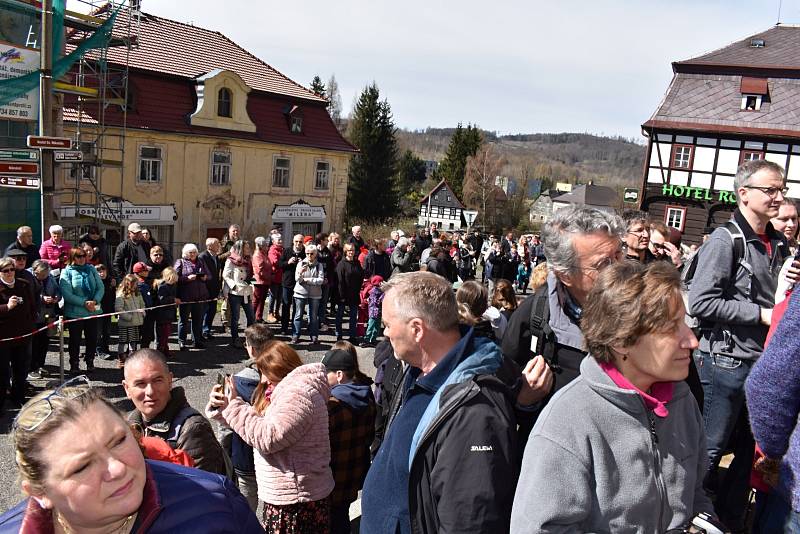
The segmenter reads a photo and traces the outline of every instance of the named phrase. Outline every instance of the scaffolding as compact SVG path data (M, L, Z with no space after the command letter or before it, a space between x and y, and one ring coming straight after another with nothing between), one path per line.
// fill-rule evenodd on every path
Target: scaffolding
M70 51L91 37L116 12L112 36L104 46L87 51L66 75L54 83L58 106L63 110L61 129L73 139L74 147L82 153L82 162L61 165L62 188L56 187L52 193L52 206L57 218L70 237L75 239L92 224L109 233L112 241L124 239L123 218L125 170L124 164L127 117L131 100L128 65L131 51L138 47L139 24L141 19L140 2L136 0L69 0L64 18L66 50ZM114 49L113 60L109 60L109 49ZM117 191L116 178L119 182L119 194L113 194Z

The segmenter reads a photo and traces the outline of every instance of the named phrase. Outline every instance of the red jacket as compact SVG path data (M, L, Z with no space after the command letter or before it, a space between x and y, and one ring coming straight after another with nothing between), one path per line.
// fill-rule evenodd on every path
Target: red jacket
M272 264L267 254L258 252L252 255L252 267L255 284L266 285L270 285L273 279Z
M282 245L273 245L269 248L268 255L268 260L271 265L272 275L272 279L271 284L276 284L280 285L282 282L283 269L279 268L279 261L283 252L284 248Z

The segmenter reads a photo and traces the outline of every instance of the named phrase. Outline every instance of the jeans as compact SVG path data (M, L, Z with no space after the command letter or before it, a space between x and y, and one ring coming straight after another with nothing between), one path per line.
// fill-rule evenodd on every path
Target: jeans
M269 288L268 305L269 313L273 314L276 318L280 316L280 311L282 307L281 294L281 290L282 286L279 284L272 284Z
M155 339L155 335L154 331L155 327L155 314L154 310L151 310L146 313L143 323L140 328L140 348L148 348Z
M247 472L236 469L235 470L238 488L243 497L246 499L252 511L256 514L258 505L257 484L256 476L255 472Z
M289 328L291 306L293 301L293 288L282 286L282 306L281 323L283 332L288 332Z
M211 333L213 322L217 312L217 301L213 301L205 304L205 309L203 314L202 329L202 334L207 334Z
M302 318L305 310L306 304L308 304L309 310L308 327L310 336L315 339L318 335L318 321L317 316L320 299L302 298L295 297L294 299L295 307L293 325L293 332L294 336L299 336L301 331Z
M230 294L228 296L229 306L228 306L231 316L230 328L232 341L238 339L239 322L240 314L240 309L244 309L246 320L246 325L249 326L253 324L254 320L254 314L252 304L251 302L246 302L244 297L238 295Z
M179 305L178 335L180 342L185 342L188 335L187 326L190 326L192 337L195 344L202 343L202 326L205 304L198 302L191 302L189 303L183 303ZM190 325L188 323L190 314L191 316L191 321Z
M721 355L713 355L697 350L694 357L699 373L704 395L703 418L707 442L708 466L704 482L706 489L717 494L715 506L717 513L723 521L742 520L746 511L749 494L749 479L754 451L754 441L749 427L745 398L744 383L754 362ZM717 472L720 460L730 440L733 446L734 458L726 473L724 481L717 481Z
M330 291L330 287L326 284L322 286L322 294L319 305L318 310L318 328L322 329L321 328L323 324L327 325L326 316L327 318L326 309Z
M265 284L253 284L254 291L252 304L255 314L256 320L260 322L264 320L265 301L269 291L269 286Z
M358 305L350 304L340 302L337 309L335 328L337 338L342 336L342 323L344 311L344 307L348 306L349 322L349 334L351 338L357 338L357 321Z
M98 336L97 347L108 354L111 340L111 316L98 318Z
M30 370L39 370L44 366L47 352L49 347L50 339L47 334L47 331L43 331L33 336L31 354ZM36 325L38 328L44 325Z
M794 534L800 534L800 513L793 510L790 504L775 490L767 494L760 492L757 493L756 510L757 510L753 525L752 534L771 534L775 533Z
M68 350L69 354L69 363L72 368L77 369L79 362L81 338L85 338L86 346L84 358L87 364L93 362L96 352L98 321L97 319L87 319L66 324L69 334Z
M11 399L17 403L23 404L25 400L25 393L27 376L29 368L31 353L31 339L27 339L20 345L7 346L6 344L0 345L0 411L6 397L6 392L9 388L9 381L13 380L10 392Z

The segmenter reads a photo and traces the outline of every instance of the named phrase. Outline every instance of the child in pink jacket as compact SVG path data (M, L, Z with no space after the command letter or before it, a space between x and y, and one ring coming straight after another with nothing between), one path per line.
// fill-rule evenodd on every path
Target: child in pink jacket
M225 423L254 449L259 499L265 502L262 521L267 533L277 532L289 525L293 525L296 532L323 532L329 529L329 505L327 499L334 487L334 481L330 467L330 448L327 403L330 393L325 367L320 363L303 365L297 353L288 345L279 341L273 341L255 359L255 365L261 376L261 381L253 396L253 405L238 397L233 383L228 379L225 395L217 385L212 391L206 413L217 409L215 418Z

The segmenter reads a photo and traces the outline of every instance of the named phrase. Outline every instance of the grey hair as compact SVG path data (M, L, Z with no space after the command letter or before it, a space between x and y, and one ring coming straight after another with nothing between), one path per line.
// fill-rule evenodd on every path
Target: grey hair
M246 245L250 245L249 241L240 239L241 240L238 240L232 245L231 250L232 251L239 255L242 255L242 252L245 246Z
M29 226L20 226L17 230L17 237L21 237L24 233L31 232L32 234L32 228Z
M271 234L271 239L272 243L277 243L278 241L282 240L282 235L279 233L274 233L276 234Z
M39 259L34 261L31 267L32 272L35 273L41 272L45 272L45 271L49 273L51 270L51 266L44 260Z
M386 293L390 293L385 297L393 299L397 315L406 321L419 317L429 328L442 332L452 331L458 328L458 310L451 283L444 278L431 272L422 272L397 273L380 287Z
M64 230L62 226L57 224L56 224L49 226L49 233L59 233L63 234Z
M649 218L648 214L644 212L639 210L630 209L622 212L621 218L624 225L624 229L627 230L631 228L635 224L640 223L645 225L649 224Z
M257 236L254 241L255 245L258 249L262 249L268 246L268 243L266 238L262 236Z
M165 356L160 351L149 348L143 348L134 352L126 357L124 367L125 371L135 364L142 361L148 361L155 362L161 365L166 372L170 372L168 363Z
M193 243L188 243L182 246L182 258L186 259L188 256L192 251L197 252L199 252L197 246Z
M219 242L219 239L214 237L210 237L206 239L205 244L205 245L207 249L214 245L214 244Z
M624 225L619 216L591 208L573 206L558 210L544 225L541 232L541 238L543 242L548 265L553 272L571 276L578 272L578 259L573 244L574 236L599 233L604 233L611 237L621 239L624 233Z
M770 170L779 175L785 184L785 171L779 164L766 160L752 160L744 163L738 168L734 180L733 186L737 199L737 203L740 199L738 189L749 185L752 181L752 176L756 173L762 170Z
M409 244L409 240L407 237L403 236L398 239L396 245L398 248L401 247L406 246Z

